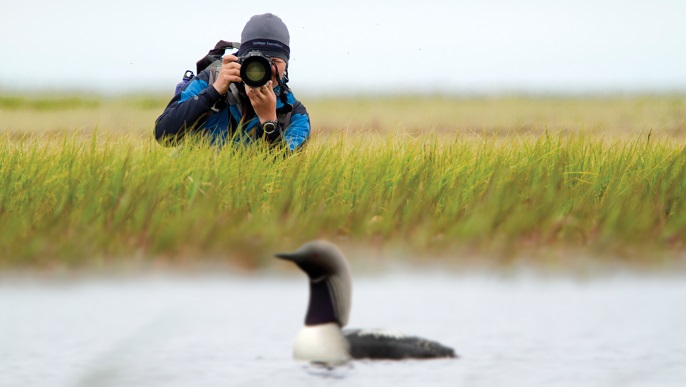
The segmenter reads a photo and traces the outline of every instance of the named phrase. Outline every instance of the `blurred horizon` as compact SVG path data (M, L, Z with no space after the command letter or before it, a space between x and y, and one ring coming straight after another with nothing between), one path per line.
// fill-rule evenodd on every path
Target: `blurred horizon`
M247 3L218 3L199 9L190 7L186 1L170 0L162 5L126 0L96 4L82 0L28 3L12 0L4 7L5 21L0 25L3 71L0 75L0 91L13 93L72 92L111 95L150 93L172 93L186 69L195 70L195 63L219 40L239 40L244 23L254 14L271 12L283 18L291 33L290 85L297 94L313 96L419 94L460 96L530 94L537 95L686 94L686 51L686 26L680 16L686 13L686 3L673 0L659 0L649 3L634 0L622 2L620 8L611 0L586 0L554 4L540 0L530 0L514 3L498 0L474 2L425 1L420 4L404 0L375 2L319 3L297 0L286 3L269 0L256 5Z

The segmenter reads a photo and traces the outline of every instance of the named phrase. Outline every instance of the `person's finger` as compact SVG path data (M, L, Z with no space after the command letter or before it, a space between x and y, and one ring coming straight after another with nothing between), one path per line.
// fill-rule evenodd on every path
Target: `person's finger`
M236 78L236 77L240 78L240 70L233 68L226 68L221 72L224 74L228 77L231 77Z
M259 87L257 92L263 96L265 97L268 96L268 93L274 93L274 91L272 87L271 86L271 81L268 81L266 84Z
M240 69L234 68L229 65L223 65L219 77L223 80L232 83L238 82L238 83L242 82L240 75Z
M225 55L222 59L222 63L225 64L227 64L233 62L237 62L238 60L238 58L234 55L228 54L230 55Z
M259 87L250 87L249 92L249 94L248 92L250 98L253 102L260 101L262 98L262 94Z
M253 106L257 106L261 104L263 104L263 98L255 92L251 92L250 94L249 92L249 98Z

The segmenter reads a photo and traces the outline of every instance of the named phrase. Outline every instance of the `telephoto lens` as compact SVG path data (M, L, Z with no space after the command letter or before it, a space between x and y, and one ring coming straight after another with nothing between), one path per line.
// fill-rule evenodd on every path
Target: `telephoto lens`
M251 87L260 87L266 84L270 80L272 79L272 63L270 59L263 55L258 51L252 51L239 58L239 63L241 63L240 76L245 84Z

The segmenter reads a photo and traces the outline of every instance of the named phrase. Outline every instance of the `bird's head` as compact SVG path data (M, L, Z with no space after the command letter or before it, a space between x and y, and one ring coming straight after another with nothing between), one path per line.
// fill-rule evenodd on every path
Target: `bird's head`
M315 318L317 313L321 313L316 309L322 309L324 303L330 302L337 321L342 327L347 324L350 310L352 287L350 271L347 260L337 246L330 242L322 240L318 240L306 243L293 253L276 253L275 257L293 262L308 275L311 284L310 307L307 319ZM325 297L319 298L325 293Z

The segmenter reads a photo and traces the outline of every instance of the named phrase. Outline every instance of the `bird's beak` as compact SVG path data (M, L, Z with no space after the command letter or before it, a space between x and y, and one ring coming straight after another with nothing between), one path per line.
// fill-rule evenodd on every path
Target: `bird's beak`
M293 253L277 253L273 255L278 258L294 262L297 260L297 254Z

